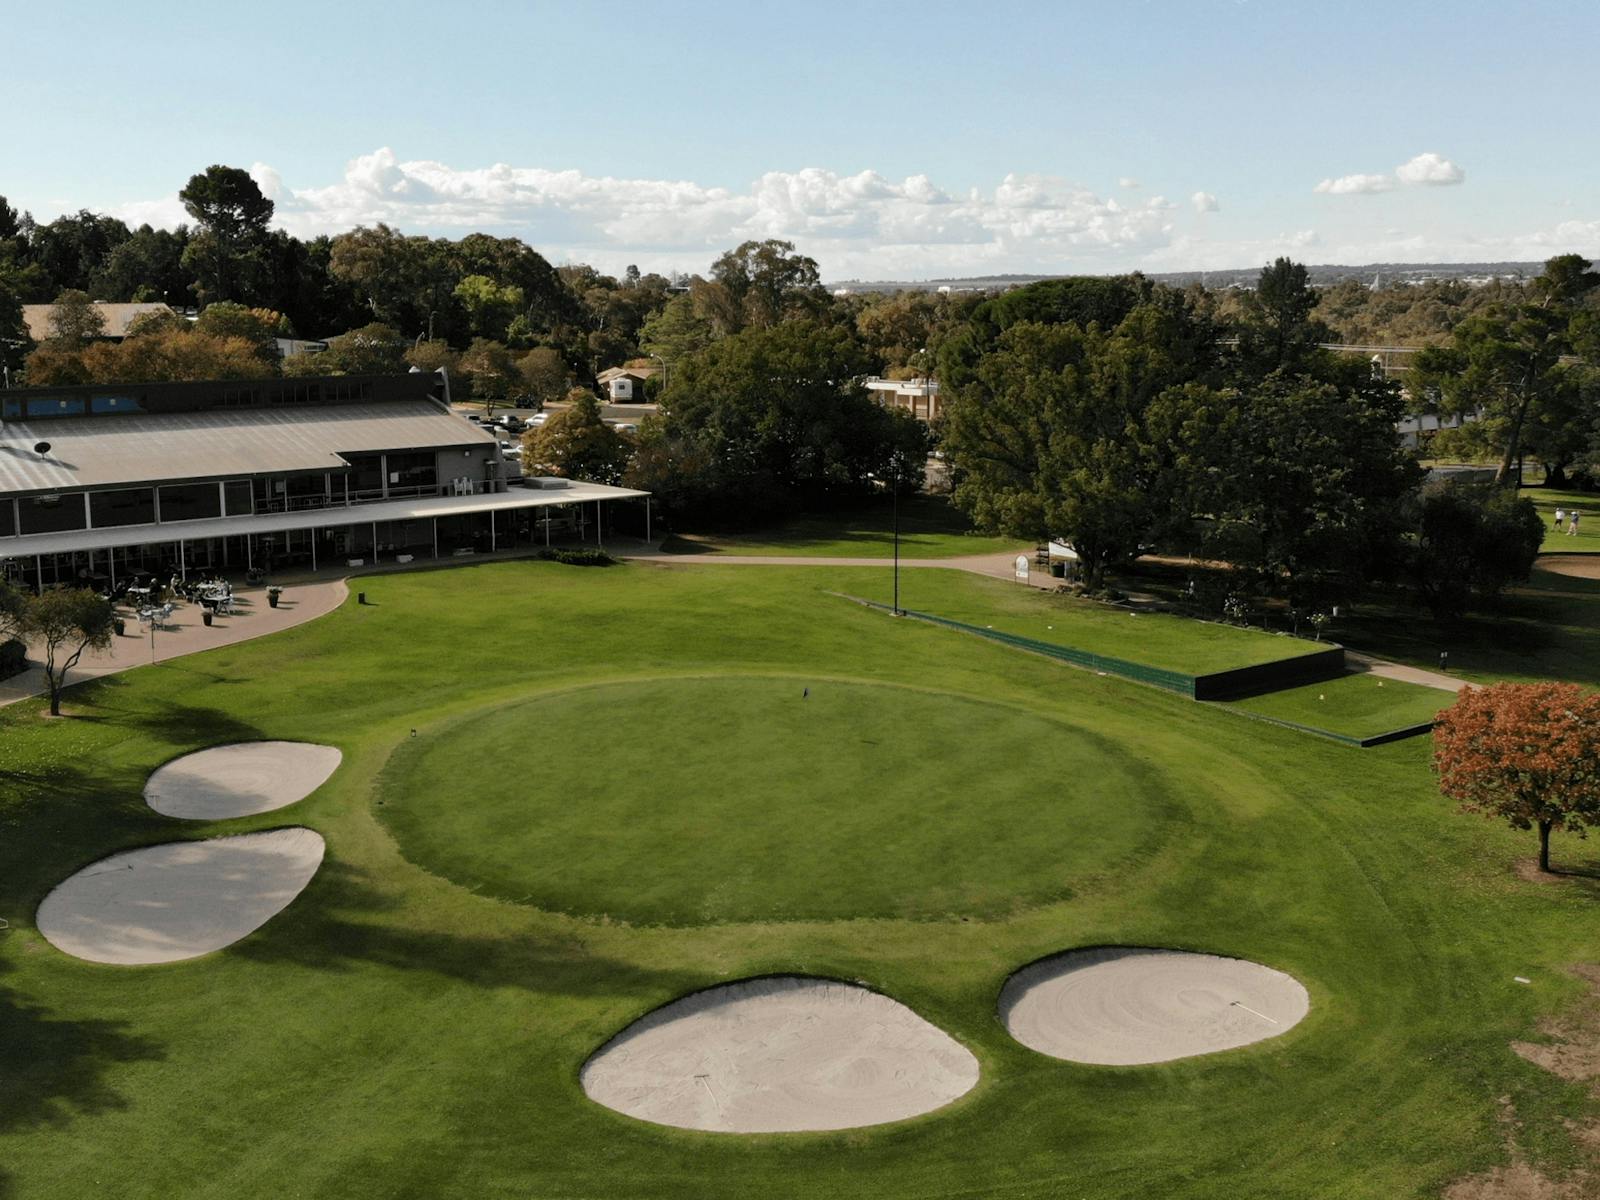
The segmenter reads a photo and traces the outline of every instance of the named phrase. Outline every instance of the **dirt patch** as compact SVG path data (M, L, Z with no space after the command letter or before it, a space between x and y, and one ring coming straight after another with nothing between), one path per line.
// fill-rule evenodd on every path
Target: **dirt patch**
M1461 1180L1449 1186L1443 1194L1444 1200L1582 1200L1593 1195L1582 1180L1555 1182L1525 1163L1518 1163Z
M1444 1200L1590 1200L1600 1193L1600 1120L1570 1129L1589 1162L1567 1178L1553 1179L1523 1160L1515 1144L1516 1118L1508 1100L1502 1101L1502 1118L1513 1159L1509 1165L1453 1182L1443 1193ZM1576 965L1570 972L1590 985L1582 1001L1538 1027L1548 1042L1512 1042L1511 1047L1520 1057L1556 1075L1575 1082L1591 1082L1593 1095L1600 1100L1600 965ZM1533 876L1543 879L1560 879L1537 872L1536 865L1529 863Z
M1600 882L1600 873L1588 866L1563 867L1557 860L1552 870L1547 872L1540 869L1537 857L1531 856L1515 860L1514 869L1519 878L1526 882L1547 885L1569 883ZM1589 968L1578 968L1580 972Z
M1580 965L1570 972L1589 984L1589 992L1577 1006L1540 1024L1539 1032L1549 1038L1548 1042L1514 1042L1511 1047L1519 1056L1561 1077L1575 1082L1600 1081L1600 965ZM1600 1099L1600 1087L1596 1087L1595 1096Z

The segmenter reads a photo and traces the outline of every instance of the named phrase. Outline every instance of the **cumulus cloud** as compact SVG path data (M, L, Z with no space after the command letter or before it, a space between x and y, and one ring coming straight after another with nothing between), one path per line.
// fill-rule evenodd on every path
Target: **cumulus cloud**
M289 187L268 164L256 164L250 173L277 204L276 224L304 237L383 222L411 231L457 234L478 230L520 236L552 258L586 261L611 271L636 261L653 269L704 270L717 253L745 239L776 237L794 241L836 278L861 273L1110 270L1170 241L1174 205L1162 197L1118 201L1065 178L1012 172L990 188L953 193L921 173L897 181L870 170L847 175L816 167L765 173L742 189L709 187L685 180L625 178L502 164L466 169L428 160L405 161L384 148L349 160L340 179L320 186ZM123 213L173 215L169 201L124 206Z
M1466 174L1458 165L1434 152L1426 152L1418 155L1396 168L1395 174L1402 183L1410 185L1444 186L1461 184Z
M1219 205L1216 196L1206 191L1197 191L1189 198L1195 211L1202 214L1219 211Z
M1345 195L1356 194L1373 194L1392 190L1398 185L1394 177L1382 174L1353 174L1335 178L1326 178L1316 185L1314 192L1320 194Z
M1375 194L1394 190L1401 186L1443 186L1461 184L1466 176L1464 170L1453 162L1434 152L1424 152L1400 165L1390 174L1376 174L1358 173L1335 178L1325 178L1312 189L1317 194L1344 195Z
M1119 186L1125 189L1132 190L1137 189L1142 185L1138 179L1130 177L1120 177L1118 181Z

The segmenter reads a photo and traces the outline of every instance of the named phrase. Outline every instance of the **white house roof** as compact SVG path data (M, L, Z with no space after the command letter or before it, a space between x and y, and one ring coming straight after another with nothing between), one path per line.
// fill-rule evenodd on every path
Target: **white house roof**
M566 486L547 488L513 488L501 493L400 500L273 514L225 517L0 538L0 559L251 534L269 534L310 529L347 527L372 523L451 517L501 511L645 497L649 492L571 480Z
M185 479L343 468L342 454L496 444L494 436L426 399L311 407L50 418L0 422L0 494L65 490ZM36 454L34 446L46 441L49 451Z

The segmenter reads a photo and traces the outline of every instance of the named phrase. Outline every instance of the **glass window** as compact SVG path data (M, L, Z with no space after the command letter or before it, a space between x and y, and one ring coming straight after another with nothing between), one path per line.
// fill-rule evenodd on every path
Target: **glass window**
M47 399L37 398L27 401L27 413L30 418L43 418L84 414L86 401L81 397Z
M154 488L91 492L91 520L94 527L98 528L155 523Z
M85 527L85 513L82 493L66 494L21 498L18 505L22 534L45 533L81 529ZM5 514L5 533L11 532L9 514Z
M162 486L160 490L160 505L161 521L168 522L217 517L221 515L221 498L217 484L213 482Z
M227 481L224 485L227 516L251 515L253 511L251 482L247 480Z

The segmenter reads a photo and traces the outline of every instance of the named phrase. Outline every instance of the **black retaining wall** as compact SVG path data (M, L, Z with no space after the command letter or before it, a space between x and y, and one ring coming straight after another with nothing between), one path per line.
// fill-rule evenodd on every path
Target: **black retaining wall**
M1340 677L1346 673L1345 652L1343 646L1330 646L1327 650L1237 669L1195 677L1193 695L1196 700L1224 700L1279 690Z

